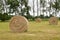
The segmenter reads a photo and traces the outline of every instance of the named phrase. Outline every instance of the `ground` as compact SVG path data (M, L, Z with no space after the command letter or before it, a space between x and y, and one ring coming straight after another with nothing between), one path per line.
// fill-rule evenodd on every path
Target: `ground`
M0 22L0 40L60 40L60 20L58 24L59 25L49 25L49 22L47 21L42 21L41 23L37 23L33 21L30 21L29 23L28 32L22 33L14 33L10 31L9 26L9 22Z

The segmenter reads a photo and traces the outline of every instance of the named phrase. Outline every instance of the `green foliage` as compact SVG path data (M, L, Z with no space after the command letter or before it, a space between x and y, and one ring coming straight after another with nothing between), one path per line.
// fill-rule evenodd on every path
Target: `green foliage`
M44 15L40 15L39 17L43 19L44 17Z
M50 17L53 17L52 13L51 15L50 13Z
M34 17L30 15L26 15L28 16L24 16L29 20L30 18L30 20L34 20Z
M7 2L7 5L11 5L9 6L9 10L10 14L12 10L10 9L13 9L13 12L17 11L17 9L19 5L19 4L18 0L7 0L6 4Z
M34 17L30 15L29 11L31 10L31 7L28 5L28 0L4 0L6 2L6 4L3 3L2 0L0 1L0 18L1 20L10 19L10 15L7 15L7 14L1 14L2 13L2 8L4 10L4 13L6 11L6 13L10 14L5 9L9 9L9 11L10 13L16 13L17 14L18 13L18 15L26 16L27 17L27 19L34 19ZM51 3L49 4L50 6L48 7L50 13L51 13L51 9L55 10L55 11L60 11L60 0L55 0L54 2L50 2L51 0L49 2ZM46 11L48 11L46 9L43 8L46 8L46 4L47 3L46 0L40 0L40 5L43 9L41 10L43 12L43 15L38 16L39 14L36 16L36 19L38 17L43 19L43 18L50 18L48 16L44 17L44 12L48 13ZM52 16L49 13L50 17ZM6 6L8 6L7 8ZM23 8L24 5L24 8ZM49 7L51 7L49 8ZM53 13L52 14L53 15ZM4 16L6 16L4 17ZM54 12L55 13L55 12ZM26 14L26 15L25 15ZM8 18L7 18L8 17Z
M57 9L60 10L60 5L58 1L56 1L56 3L55 1L53 5L52 3L52 7L56 9L57 11Z
M25 13L28 15L29 14L30 6L28 6L28 0L19 0L19 1L18 0L7 0L6 4L7 3L7 5L11 5L9 6L9 12L12 13L14 12L16 13L17 11L18 15L21 15L24 16ZM26 6L24 8L21 7ZM20 8L18 9L18 8ZM13 9L11 10L11 9ZM12 10L14 10L12 11ZM20 9L20 10L19 10ZM19 11L20 11L20 12Z
M25 12L26 14L29 19L30 14L29 11L31 8L32 7L28 6L28 0L22 0L22 3L23 3L25 7L21 9L22 17L24 14ZM21 5L22 5L23 4L21 4Z
M2 14L0 14L1 19L0 20L3 21L7 20L7 18L8 14L6 13Z
M10 8L15 8L19 6L19 2L16 0L7 0L7 4L10 5Z
M45 7L46 6L45 2L46 4L46 0L40 0L40 3L42 7Z
M3 21L9 20L12 16L11 16L6 13L2 14L1 12L0 15L0 20Z
M2 17L2 13L0 13L0 21Z
M55 9L55 16L58 14L56 13L60 11L60 0L54 0L56 1L52 3L52 8Z

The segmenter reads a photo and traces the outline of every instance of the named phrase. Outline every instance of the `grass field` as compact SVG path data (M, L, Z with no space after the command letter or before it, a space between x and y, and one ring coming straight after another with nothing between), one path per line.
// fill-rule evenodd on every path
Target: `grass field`
M0 40L60 40L60 20L58 24L59 25L49 25L48 21L42 21L41 23L37 23L33 21L31 22L29 22L28 32L22 33L12 33L9 28L9 22L0 22Z

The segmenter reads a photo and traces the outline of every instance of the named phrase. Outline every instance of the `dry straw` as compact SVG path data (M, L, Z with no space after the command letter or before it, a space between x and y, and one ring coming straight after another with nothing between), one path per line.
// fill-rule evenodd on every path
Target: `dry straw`
M41 19L40 18L36 18L35 21L37 22L41 22Z
M49 20L49 24L53 25L57 25L58 23L58 18L56 17L51 17Z
M12 17L12 18L9 25L12 32L23 32L27 31L28 27L28 21L25 17L21 16L16 16Z

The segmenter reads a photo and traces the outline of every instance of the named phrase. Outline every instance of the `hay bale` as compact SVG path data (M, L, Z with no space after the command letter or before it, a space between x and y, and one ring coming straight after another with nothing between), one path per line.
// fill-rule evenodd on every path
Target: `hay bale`
M51 17L49 20L49 24L53 25L57 25L58 23L58 18L56 17Z
M36 18L35 21L40 23L41 21L41 19L40 18Z
M12 32L23 32L27 31L28 27L28 21L25 17L21 16L16 16L12 17L12 18L9 25Z

